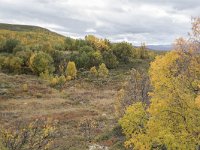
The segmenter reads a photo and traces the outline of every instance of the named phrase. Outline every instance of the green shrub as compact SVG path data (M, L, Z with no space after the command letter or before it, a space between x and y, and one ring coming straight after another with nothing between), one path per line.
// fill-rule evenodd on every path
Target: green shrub
M48 42L45 42L42 46L41 50L46 53L52 53L53 49L52 45Z
M52 57L48 54L43 52L41 52L37 53L32 54L31 58L30 56L30 67L35 74L39 75L41 73L46 71L47 70L50 74L53 73L54 69L55 70Z
M29 65L29 60L31 56L31 52L32 54L31 50L28 49L24 50L15 52L17 53L14 55L22 59L22 67L27 67L28 69Z
M22 51L26 51L30 50L27 46L20 44L19 44L13 49L13 53L16 54L18 52Z
M112 50L119 61L123 62L124 63L128 63L132 57L133 55L133 49L132 45L126 42L123 42L115 44L112 48Z
M75 51L75 40L69 37L66 37L65 42L64 46L65 44L65 50L70 51Z
M117 57L115 56L111 50L107 51L104 51L103 54L103 58L104 62L109 69L114 68L116 68L119 62L117 61Z
M149 54L147 49L144 43L142 44L141 45L139 49L140 55L141 60L142 59L146 59L149 58Z
M51 52L51 55L54 61L55 69L56 73L61 74L64 72L60 70L59 66L62 66L66 64L64 63L68 62L66 61L70 59L67 58L67 55L65 51L63 51L55 50Z
M14 48L20 43L20 41L16 39L8 39L7 41L6 39L5 45L3 47L2 51L5 52L9 53L13 53Z
M75 49L77 50L81 50L79 49L85 46L87 46L87 42L85 40L81 39L76 39L75 42Z
M94 49L92 47L88 46L84 46L80 48L79 52L82 53L84 52L87 53L94 51Z
M90 58L89 64L90 66L88 67L97 66L103 62L103 58L100 51L95 51L93 52L88 53L88 54Z
M21 67L23 63L23 60L21 58L13 56L7 56L9 57L5 57L5 58L1 67L3 67L1 68L7 72L14 73L20 73L21 71ZM2 58L1 62L3 60Z
M90 58L88 54L89 53L83 52L77 57L76 61L75 59L78 68L88 68L89 65L90 67Z

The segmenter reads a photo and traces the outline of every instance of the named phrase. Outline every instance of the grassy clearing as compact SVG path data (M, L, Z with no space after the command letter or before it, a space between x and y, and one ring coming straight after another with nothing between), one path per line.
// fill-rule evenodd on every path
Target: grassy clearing
M28 75L8 75L0 73L0 124L3 125L8 125L21 120L28 122L37 118L49 118L59 121L58 127L62 134L59 138L56 139L55 147L59 144L59 148L54 149L67 149L71 150L78 149L88 149L88 146L94 143L110 147L110 149L122 149L122 140L115 129L117 125L114 114L114 103L117 91L121 88L124 82L128 77L131 66L125 68L123 66L116 70L110 70L110 75L108 78L104 79L82 77L78 79L67 82L62 91L51 88L48 83L34 76ZM88 129L91 133L88 136L80 126L81 123L87 123L87 118L89 122L93 122L97 125ZM24 87L25 83L27 85L25 90ZM141 63L137 65L147 65Z

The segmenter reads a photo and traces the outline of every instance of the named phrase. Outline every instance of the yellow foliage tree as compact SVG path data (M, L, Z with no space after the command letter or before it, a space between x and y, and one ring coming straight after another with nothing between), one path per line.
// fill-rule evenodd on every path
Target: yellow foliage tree
M196 54L181 52L177 51L173 51L168 53L164 56L160 56L156 58L154 62L151 63L150 71L149 71L151 82L154 88L153 92L149 94L151 94L151 104L147 111L149 118L146 124L141 125L136 122L138 116L135 108L138 104L127 109L127 111L123 118L119 121L127 138L128 139L126 143L127 146L134 146L134 149L151 149L152 147L161 149L163 148L175 150L175 149L186 150L193 150L197 148L200 144L200 120L200 115L199 98L198 93L200 90L197 83L200 83L200 56ZM135 126L141 127L139 131L135 130ZM128 123L133 121L134 125ZM140 114L144 111L140 109ZM143 140L140 138L144 138Z
M134 145L134 149L141 150L145 150L150 149L151 145L149 144L149 140L148 136L145 135L146 131L146 127L148 119L148 114L145 109L145 105L143 103L139 102L128 107L125 114L119 121L119 122L122 127L123 131L126 136L127 140L128 139L125 143L125 146L128 147L131 145Z
M160 143L169 149L180 149L184 150L189 149L195 149L199 143L200 121L199 123L200 115L200 109L195 105L195 101L197 94L198 88L194 83L200 80L200 69L199 71L200 65L199 56L193 55L192 53L178 52L169 52L166 56L157 58L156 61L151 64L150 74L151 82L154 87L154 91L152 93L151 105L148 111L151 115L157 117L151 117L149 121L149 131L153 136L152 137L156 143Z
M85 40L93 46L93 48L98 49L102 51L104 50L108 50L109 49L108 42L107 40L101 39L98 38L92 35L87 35L85 38Z
M150 93L151 97L151 105L146 109L141 103L137 103L127 109L126 113L123 118L119 122L127 138L125 145L137 150L163 149L178 150L194 150L200 148L200 106L199 108L200 101L199 97L200 93L200 56L198 50L196 41L191 42L191 41L184 42L184 40L179 40L178 46L176 51L172 51L163 56L156 57L155 61L151 63L150 70L149 69L150 80L154 90ZM200 26L200 19L199 24Z

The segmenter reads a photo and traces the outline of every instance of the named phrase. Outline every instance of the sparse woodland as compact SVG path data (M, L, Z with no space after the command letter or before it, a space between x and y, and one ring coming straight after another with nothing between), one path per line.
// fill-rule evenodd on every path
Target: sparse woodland
M103 39L90 35L85 36L85 39L74 39L69 37L65 37L42 28L23 26L17 27L11 30L8 25L0 25L0 137L0 149L5 150L25 150L54 149L58 150L71 149L89 149L91 145L97 144L103 149L108 148L114 150L123 150L127 149L140 150L196 150L200 149L200 18L194 18L192 21L192 29L189 39L180 38L175 41L174 50L166 53L151 51L142 43L140 47L136 47L131 44L126 42L112 43L107 39Z

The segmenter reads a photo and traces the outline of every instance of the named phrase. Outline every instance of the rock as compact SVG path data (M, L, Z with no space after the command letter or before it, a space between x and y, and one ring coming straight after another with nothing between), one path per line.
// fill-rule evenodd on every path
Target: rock
M108 150L108 147L99 145L98 144L94 144L89 146L89 150Z

